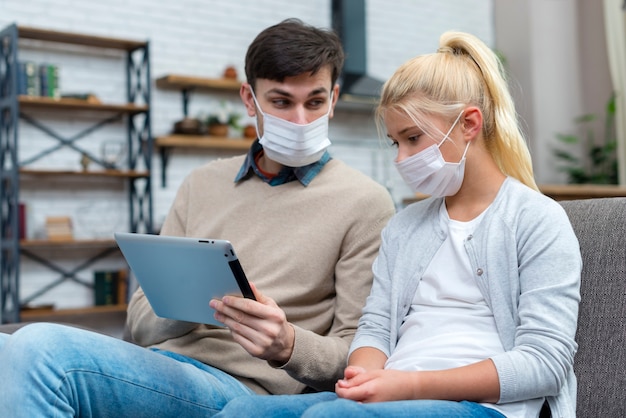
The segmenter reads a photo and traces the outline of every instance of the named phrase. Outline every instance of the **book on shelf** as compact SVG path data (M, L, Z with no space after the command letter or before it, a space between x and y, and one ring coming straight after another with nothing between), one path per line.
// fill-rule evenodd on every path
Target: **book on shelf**
M27 207L25 203L21 202L18 205L18 238L21 240L27 239Z
M17 63L17 95L38 96L40 92L40 81L37 62L29 61L21 61Z
M39 95L43 97L60 98L59 79L59 69L57 65L44 63L38 66L40 82L39 80L40 87Z
M16 79L16 95L26 95L27 93L26 67L26 63L22 61L17 62Z
M17 64L17 86L16 91L18 95L37 96L56 98L60 98L59 66L53 64L43 63L39 64L32 61L19 61Z
M123 270L98 270L94 271L94 305L99 306L126 304L128 296L127 293L128 289L127 272Z

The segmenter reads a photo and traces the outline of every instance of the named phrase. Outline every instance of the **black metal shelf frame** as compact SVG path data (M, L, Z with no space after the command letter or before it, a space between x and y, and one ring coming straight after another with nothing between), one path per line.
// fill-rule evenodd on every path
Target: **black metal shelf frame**
M101 121L71 137L62 137L20 109L17 93L17 71L19 28L15 23L0 31L0 323L18 322L20 318L20 306L67 280L86 284L75 275L97 260L110 254L112 250L108 248L73 269L64 269L28 250L22 250L22 254L44 265L60 274L59 278L39 291L19 302L20 266L20 246L18 228L19 180L19 169L57 150L67 147L79 153L85 152L76 142L104 126L126 117L128 160L128 170L144 170L151 173L153 141L151 129L150 101L151 97L149 42L139 43L135 47L126 50L126 87L128 104L143 105L145 110L117 114L105 118ZM129 178L129 228L130 232L153 233L153 212L151 176ZM17 151L19 124L20 119L34 126L57 141L54 146L43 151L26 161L19 161ZM95 156L86 153L89 158L106 168L111 168L106 162Z
M20 266L18 222L19 178L17 151L18 125L18 116L19 110L16 92L17 80L17 27L13 25L0 32L0 250L0 323L17 322L19 318L19 274Z

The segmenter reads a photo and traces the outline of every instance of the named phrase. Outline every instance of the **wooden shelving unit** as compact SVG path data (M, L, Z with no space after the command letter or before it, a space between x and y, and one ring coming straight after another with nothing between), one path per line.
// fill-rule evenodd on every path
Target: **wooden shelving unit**
M129 170L63 170L47 169L27 169L23 168L19 170L20 175L27 176L66 176L89 177L103 177L126 178L132 179L133 178L146 178L150 176L150 172L142 170L143 171Z
M154 144L158 147L170 147L193 148L199 148L229 150L248 150L253 141L250 139L235 138L217 137L197 135L190 135L174 134L161 137L157 137Z
M107 37L69 32L45 29L19 25L17 27L20 38L79 45L102 48L121 49L119 50L132 51L144 47L146 43L142 41L131 40L112 37Z
M80 99L62 98L58 99L47 97L19 96L18 99L21 109L27 109L40 108L49 109L72 110L83 110L107 112L120 112L130 114L136 114L148 111L148 106L129 104L115 104L95 103Z
M237 80L225 78L218 79L216 78L207 78L172 74L168 74L157 79L156 82L157 87L162 88L169 88L181 90L188 89L222 90L238 92L241 86L241 82Z
M187 148L238 151L246 151L254 141L243 138L236 138L218 137L205 135L169 134L155 138L155 145L160 151L162 170L162 186L166 185L167 167L170 156L174 148ZM210 78L172 74L167 74L156 79L156 86L163 89L175 89L181 92L183 116L188 117L188 105L191 91L225 91L235 94L239 92L241 85L241 81L227 78Z
M126 312L127 306L126 304L119 304L115 305L109 305L95 306L87 308L75 308L59 310L51 308L38 308L23 310L21 314L23 320L31 321L40 320L57 320L61 317L80 317L88 315L106 314L122 312Z
M20 246L24 249L52 249L56 248L71 249L86 249L109 248L118 248L114 239L84 239L62 240L34 239L30 240L20 240Z
M0 245L4 251L0 261L0 323L20 321L20 307L59 284L68 280L92 287L88 281L77 276L78 272L85 271L97 261L119 251L114 239L20 240L17 233L20 180L27 177L37 180L24 183L23 187L36 188L38 179L47 177L72 178L118 179L128 185L129 193L119 196L129 198L129 230L133 232L152 232L151 164L153 141L150 124L150 75L149 42L37 28L13 24L0 30L0 61L8 64L0 77L0 111L3 115L3 128L0 132L0 152L3 156L0 181L7 186L0 189L0 203L8 210L3 210L0 217ZM120 70L125 72L126 80L125 103L102 103L95 96L87 95L85 100L77 98L60 98L18 95L17 79L19 48L31 45L18 43L20 39L41 41L40 49L50 45L52 51L61 44L82 46L91 50L115 49L125 52L120 58ZM122 120L126 129L120 129L120 137L127 145L127 163L119 169L77 142L102 127ZM59 274L57 279L30 295L19 299L20 265L23 256ZM70 137L66 137L48 128L39 118L52 118L77 112L92 112L96 123ZM53 146L40 150L28 159L17 160L19 123L28 123L36 130L56 141ZM96 165L96 169L77 170L58 168L46 168L46 156L66 146ZM92 307L78 310L38 311L39 319L49 314L60 315L107 311L125 311L126 304L112 307ZM68 268L56 261L59 251L72 251L78 256L76 266ZM36 314L29 310L24 312L24 318L31 318Z

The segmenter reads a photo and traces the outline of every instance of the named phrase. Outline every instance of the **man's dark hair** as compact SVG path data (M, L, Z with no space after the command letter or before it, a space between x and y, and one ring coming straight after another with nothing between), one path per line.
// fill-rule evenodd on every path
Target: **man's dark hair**
M300 19L291 18L283 21L262 31L249 46L245 60L245 70L248 83L254 88L257 79L261 78L281 82L287 77L296 76L308 72L315 74L323 67L330 66L332 83L331 88L337 80L342 69L344 61L344 54L340 39L332 30L319 28L303 23Z

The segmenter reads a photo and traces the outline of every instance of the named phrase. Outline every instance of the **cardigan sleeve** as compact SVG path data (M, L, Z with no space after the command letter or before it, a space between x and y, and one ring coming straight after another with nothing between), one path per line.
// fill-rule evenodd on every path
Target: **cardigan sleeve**
M512 284L516 279L518 284L507 289L517 295L517 305L492 302L495 318L504 317L503 310L513 313L514 323L510 330L499 333L515 333L503 339L506 352L492 358L499 375L501 387L500 403L510 402L546 396L557 396L566 385L573 370L574 357L577 347L575 340L580 292L580 279L582 263L578 241L562 207L553 201L544 201L544 205L521 211L512 234L515 240L517 259L506 260L503 256L498 270L510 273ZM500 295L499 300L510 300L512 296ZM512 347L506 347L508 341L513 341Z

